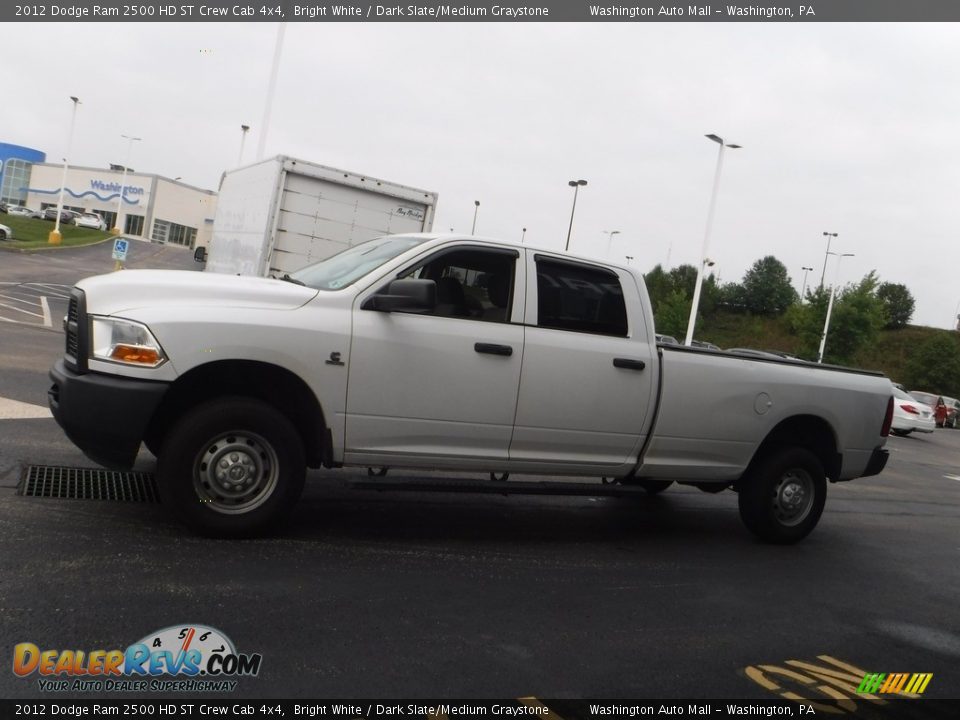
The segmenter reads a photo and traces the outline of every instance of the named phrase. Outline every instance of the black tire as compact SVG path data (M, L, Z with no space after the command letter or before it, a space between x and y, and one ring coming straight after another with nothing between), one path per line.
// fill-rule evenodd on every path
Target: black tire
M6 240L7 236L5 231L4 230L0 230L0 241Z
M740 482L738 500L741 519L749 530L765 541L777 544L795 543L808 535L819 522L826 500L826 478L821 462L812 452L799 446L772 449L756 460Z
M164 439L158 459L157 479L161 497L165 505L191 529L199 534L216 537L242 537L262 534L272 529L289 513L302 492L306 470L303 446L296 429L284 415L267 403L246 397L224 397L203 404L188 412L175 423Z

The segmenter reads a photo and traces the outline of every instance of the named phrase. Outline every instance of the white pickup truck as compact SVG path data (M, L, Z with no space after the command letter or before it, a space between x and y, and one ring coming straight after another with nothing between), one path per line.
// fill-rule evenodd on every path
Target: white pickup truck
M882 375L792 361L754 358L701 349L657 345L650 305L641 274L630 268L494 240L413 233L374 239L280 279L130 269L83 280L73 289L65 322L66 354L51 370L50 408L61 427L90 458L109 467L130 468L142 443L157 456L157 480L164 500L190 528L205 534L231 536L264 532L283 518L301 494L307 467L429 468L473 472L596 477L596 489L634 485L656 493L676 480L708 491L737 490L741 517L750 531L770 542L796 542L815 528L824 506L827 483L878 474L887 462L884 446L892 418L892 383Z

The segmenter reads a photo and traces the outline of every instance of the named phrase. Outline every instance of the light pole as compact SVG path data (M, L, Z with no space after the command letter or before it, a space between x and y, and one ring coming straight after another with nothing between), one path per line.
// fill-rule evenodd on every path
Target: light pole
M824 284L825 270L828 257L831 253L830 252L831 239L837 237L839 233L832 233L824 231L823 236L827 237L827 244L824 263L822 271L820 284L819 287L822 291Z
M814 269L811 267L802 266L802 270L804 271L804 275L800 297L801 304L803 303L808 272Z
M850 253L841 254L829 252L828 255L838 255L838 260L835 274L835 278L831 290L824 327L819 349L817 362L822 363L832 310L836 287L839 277L840 264L844 257L852 257L855 255Z
M612 244L613 236L617 234L621 234L621 231L617 230L611 231L602 231L602 233L608 235L608 239L606 256L609 258L611 254L612 248Z
M57 212L54 230L49 233L48 238L48 243L56 245L61 244L62 236L59 230L61 213L63 209L64 191L67 178L68 160L72 150L72 145L77 107L80 103L79 99L74 96L69 96L73 104L71 119L68 136L68 140L66 154L64 158L62 178L57 208Z
M738 149L743 146L731 143L727 143L720 137L714 134L709 134L705 136L719 145L719 152L718 156L703 243L700 263L698 270L686 335L684 345L690 346L693 336L703 280L703 271L707 261L707 253L721 174L725 148Z
M250 126L242 123L241 128L242 134L240 147L238 159L238 166L242 164L242 160L243 156L246 137L249 130Z
M121 233L120 224L120 213L125 192L125 179L127 175L128 168L131 155L133 142L142 140L142 138L123 135L120 136L129 141L127 157L124 165L118 198L115 222L114 226L112 230L112 234L117 235Z
M527 230L526 226L522 228L522 232L521 243L523 244L525 239L525 235Z
M574 194L567 239L566 241L565 250L568 251L571 237L572 229L578 191L580 186L585 186L588 184L586 180L581 179L579 180L574 180L568 181L568 185L574 188Z
M631 264L632 259L634 259L634 256L626 255L625 257L627 261L628 266L632 265Z
M480 202L479 200L475 200L475 210L471 232L471 235L475 235L475 230Z
M257 150L257 160L263 159L272 110L275 91L286 27L286 21L278 24L270 76Z

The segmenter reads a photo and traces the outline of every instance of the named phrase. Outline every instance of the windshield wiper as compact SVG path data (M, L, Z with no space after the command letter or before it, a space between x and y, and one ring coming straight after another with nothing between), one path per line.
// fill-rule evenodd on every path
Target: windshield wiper
M307 285L303 281L293 278L288 274L285 273L282 277L278 278L274 277L276 279L278 279L302 286Z

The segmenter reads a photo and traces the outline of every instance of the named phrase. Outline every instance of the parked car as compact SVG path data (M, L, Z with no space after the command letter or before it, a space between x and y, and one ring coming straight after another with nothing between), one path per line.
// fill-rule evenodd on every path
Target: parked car
M956 428L960 419L960 400L949 397L944 397L943 399L947 409L947 415L944 423L944 427Z
M9 215L28 217L31 217L34 211L32 211L24 206L20 205L9 205L7 211Z
M14 237L13 230L9 227L5 225L0 225L0 241L5 240L12 240Z
M73 211L62 209L60 216L60 224L68 224L73 222L73 220L80 214ZM47 208L44 212L43 218L50 221L55 221L57 217L57 208L53 206Z
M94 213L85 214L79 215L73 220L73 224L79 227L92 228L100 230L106 230L106 222L101 216Z
M934 408L921 402L903 390L894 386L893 392L894 396L894 413L891 428L891 432L897 435L906 436L913 432L933 433L935 426Z
M691 346L694 347L709 349L718 351L721 350L718 346L712 343L705 341L701 341L695 339L691 341Z
M667 335L659 334L655 334L655 339L656 343L661 344L667 344L678 345L680 344L675 337Z
M764 351L748 348L729 348L726 352L739 355L743 355L751 357L774 359L781 359L781 356L768 351Z
M911 390L909 393L913 398L931 407L934 412L935 422L937 427L943 427L947 417L948 413L946 405L942 396L928 392Z

